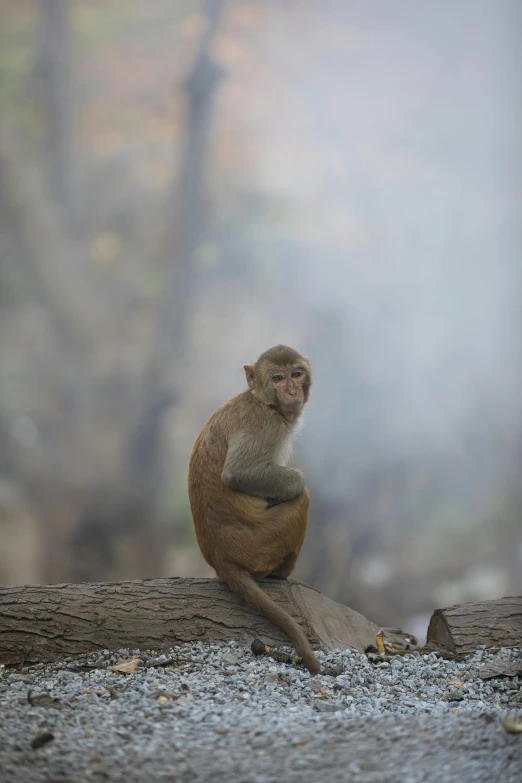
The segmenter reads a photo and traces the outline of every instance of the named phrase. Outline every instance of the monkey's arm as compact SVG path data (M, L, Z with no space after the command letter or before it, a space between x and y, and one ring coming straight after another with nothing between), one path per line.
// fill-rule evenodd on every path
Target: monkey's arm
M262 448L256 440L246 435L238 435L230 443L221 477L224 484L232 489L264 499L272 506L295 498L305 489L304 475L300 470L278 465L273 460L273 455L264 453Z

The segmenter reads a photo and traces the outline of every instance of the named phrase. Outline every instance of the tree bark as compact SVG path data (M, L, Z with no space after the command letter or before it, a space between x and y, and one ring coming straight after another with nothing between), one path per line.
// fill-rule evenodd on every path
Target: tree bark
M72 655L104 649L134 648L163 650L184 642L197 641L213 642L235 640L249 646L256 636L269 645L291 644L284 634L267 620L235 597L224 584L215 579L170 578L114 583L94 583L0 587L0 664L48 662ZM263 580L263 589L301 624L313 647L326 650L351 648L362 651L374 644L379 627L351 609L335 602L306 585L297 581ZM400 644L396 635L393 643Z
M491 648L522 646L522 596L514 596L491 601L467 603L437 610L433 614L428 628L427 643L433 642L442 645L457 654L473 651L481 645Z

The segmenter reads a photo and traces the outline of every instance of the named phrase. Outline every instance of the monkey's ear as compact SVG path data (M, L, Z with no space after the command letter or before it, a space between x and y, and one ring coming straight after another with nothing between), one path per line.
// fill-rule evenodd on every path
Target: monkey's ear
M255 389L255 379L254 366L246 364L243 368L245 372L247 384L250 389Z

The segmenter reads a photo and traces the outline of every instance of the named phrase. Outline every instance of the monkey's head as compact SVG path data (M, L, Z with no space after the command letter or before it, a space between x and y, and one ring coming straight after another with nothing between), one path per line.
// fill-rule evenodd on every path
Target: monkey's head
M267 405L276 407L283 415L290 414L294 416L301 411L308 399L311 382L311 371L308 359L289 346L279 345L265 351L254 364L244 365L247 383L252 392Z

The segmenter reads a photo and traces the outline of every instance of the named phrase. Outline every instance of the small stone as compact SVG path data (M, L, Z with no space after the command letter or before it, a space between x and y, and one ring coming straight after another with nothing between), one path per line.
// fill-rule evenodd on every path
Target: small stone
M449 691L442 697L444 701L453 702L457 702L461 701L465 698L463 693L457 690Z
M329 713L336 712L340 711L344 709L342 705L334 704L330 702L326 701L318 701L314 703L314 710L324 713Z
M345 669L344 665L342 663L338 663L330 666L323 667L322 673L324 676L328 676L337 677L344 673Z
M223 665L228 666L237 666L239 659L236 654L229 652L225 652L222 657L222 661Z
M267 651L267 646L259 639L257 638L252 641L251 649L252 653L257 656L264 655Z
M31 742L31 749L37 749L50 742L54 739L54 735L50 732L44 731L39 733L35 736Z

